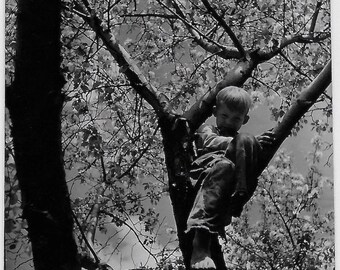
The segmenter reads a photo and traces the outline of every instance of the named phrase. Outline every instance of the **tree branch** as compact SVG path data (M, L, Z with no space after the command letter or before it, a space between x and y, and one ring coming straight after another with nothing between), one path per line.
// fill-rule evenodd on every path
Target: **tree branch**
M240 59L242 56L239 51L229 47L224 46L218 43L204 34L185 19L185 16L175 1L172 1L172 3L176 11L176 12L173 11L168 7L161 1L157 0L160 5L161 5L173 14L180 20L184 23L186 27L191 34L195 42L208 52L215 54L225 59ZM204 41L205 38L208 42Z
M119 175L118 179L120 179L126 175L129 174L129 173L135 166L141 158L142 158L149 148L151 144L151 141L150 144L149 142L145 148L141 150L140 154L129 167L127 170L120 175ZM156 134L159 128L159 125L157 125L153 134L153 136Z
M227 33L233 42L235 46L238 50L239 52L242 56L244 58L246 57L246 53L243 47L238 39L234 33L222 17L218 15L216 11L210 4L207 0L202 0L203 4L204 4L208 11L216 20L224 29Z
M299 43L306 44L319 42L324 40L330 37L329 33L323 33L319 35L314 37L315 36L307 35L301 35L289 36L282 39L279 45L280 46L275 47L269 52L260 51L260 50L254 53L254 54L259 62L264 62L269 60L280 53L284 48L294 43Z
M279 215L285 227L289 237L289 239L291 242L294 249L295 249L296 246L295 243L293 236L285 219L280 209L271 193L265 187L264 189L267 193Z
M164 111L158 99L158 95L157 91L147 80L135 63L134 63L129 54L119 43L115 38L115 36L111 34L109 30L105 30L103 29L101 20L96 15L95 11L91 8L87 0L82 0L87 9L91 16L83 16L82 19L84 19L100 39L114 58L120 67L121 72L128 78L134 90L152 106L158 116L164 115ZM83 14L86 14L86 12L82 6L78 3L76 1L73 9Z
M88 241L86 236L78 219L72 210L72 214L77 226L78 226L78 228L82 236L82 237L90 251L96 263L99 264L100 262L100 261L97 255L93 249L91 244Z
M178 19L178 17L174 15L166 14L156 14L146 13L143 13L139 14L129 14L121 15L121 17L157 17L169 19Z
M316 5L314 13L312 19L309 31L309 35L313 36L313 35L315 28L316 23L318 16L322 3L321 1L318 1Z
M302 72L300 68L299 68L290 60L288 58L281 50L279 54L293 67L293 69L301 75L308 78L311 82L312 80L312 78L311 78L306 74Z
M98 220L100 208L100 200L99 198L102 194L102 190L101 190L100 194L97 195L96 201L91 210L90 215L90 219L87 225L86 234L87 243L90 244L93 250L95 235L96 229L98 225Z
M155 255L148 249L147 248L143 242L140 237L140 233L137 233L134 228L125 221L121 219L115 215L105 210L101 210L102 213L114 219L117 219L130 229L133 233L142 247L150 256L154 258L155 262L159 262L158 261Z
M242 248L246 251L247 251L253 255L257 257L261 260L269 264L270 265L272 265L272 262L267 258L262 256L262 254L259 254L258 250L255 250L250 248L245 244L240 241L241 240L236 239L235 235L230 234L232 233L226 232L226 235L237 245Z
M292 129L303 115L304 115L315 102L320 95L327 89L331 82L331 62L330 60L320 73L306 89L302 90L299 96L289 109L285 114L282 120L273 130L276 138L275 145L269 149L265 149L264 153L261 157L261 161L258 167L258 175L260 175L271 159L279 147L287 137L290 133Z

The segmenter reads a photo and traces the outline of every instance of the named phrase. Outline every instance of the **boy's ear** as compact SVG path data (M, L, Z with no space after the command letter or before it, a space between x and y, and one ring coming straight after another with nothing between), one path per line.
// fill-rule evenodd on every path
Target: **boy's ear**
M215 104L213 107L213 114L216 118L216 109L217 111Z
M248 116L250 115L246 115L244 119L243 124L246 124L248 121L250 117Z

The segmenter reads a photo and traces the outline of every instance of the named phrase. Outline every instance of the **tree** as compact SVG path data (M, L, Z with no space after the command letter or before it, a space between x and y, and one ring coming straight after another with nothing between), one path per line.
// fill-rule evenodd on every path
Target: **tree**
M22 0L18 3L17 44L15 66L15 78L6 96L7 106L10 112L15 161L22 201L23 216L27 221L28 234L32 244L35 269L80 269L77 253L77 247L73 235L73 221L62 158L60 116L63 100L61 89L65 81L60 72L60 15L61 3L57 1L50 2L38 1L31 3ZM14 226L14 220L7 220L9 226Z
M81 220L79 245L99 262L93 251L96 229L105 230L105 223L109 219L119 225L128 225L129 216L138 214L148 234L155 229L157 218L152 207L164 192L165 179L160 161L166 161L169 182L168 186L173 205L180 245L186 265L190 257L190 243L183 233L193 194L187 175L190 158L190 142L193 131L211 114L211 109L216 92L226 85L242 85L251 92L256 102L270 100L275 92L281 97L281 105L271 107L273 118L280 120L302 89L307 87L330 58L329 49L329 2L303 4L291 2L260 3L245 1L223 3L212 1L167 1L153 1L148 4L138 4L133 1L99 2L93 3L83 2L64 2L62 41L64 45L62 68L66 75L67 83L64 89L66 100L63 112L64 119L62 128L66 168L78 168L74 179L93 184L93 188L85 200L74 200L73 206L77 219ZM308 89L320 90L311 98L302 98L292 111L296 118L278 126L275 130L281 139L276 148L270 149L259 170L260 174L276 150L292 129L296 133L306 121L313 121L301 116L317 101L322 101L322 110L327 117L331 114L330 96L324 92L330 82L330 65ZM217 251L220 268L225 268L220 247L216 244ZM152 245L156 238L145 234L146 243ZM162 152L158 130L161 131L165 157ZM146 207L140 202L147 197L151 204ZM138 180L145 187L143 193L138 188ZM322 127L326 131L331 128L326 122ZM168 79L161 75L170 69ZM197 97L210 89L202 98Z

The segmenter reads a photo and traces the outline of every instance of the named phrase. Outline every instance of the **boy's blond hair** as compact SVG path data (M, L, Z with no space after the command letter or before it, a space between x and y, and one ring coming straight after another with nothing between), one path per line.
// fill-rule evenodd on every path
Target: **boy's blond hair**
M228 86L219 91L219 92L216 96L216 106L222 105L226 105L231 108L229 109L235 110L240 112L244 112L248 113L249 110L252 105L252 101L250 96L248 92L247 93L244 89L234 86Z

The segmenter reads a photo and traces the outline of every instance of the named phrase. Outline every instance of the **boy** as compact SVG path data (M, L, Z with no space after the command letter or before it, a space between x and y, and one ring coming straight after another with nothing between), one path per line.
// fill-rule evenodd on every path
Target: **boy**
M254 175L257 163L257 157L262 149L261 144L269 144L273 142L273 134L268 132L256 138L251 135L237 133L242 125L246 124L249 119L248 113L252 103L251 98L247 92L241 88L231 86L223 89L216 95L216 104L213 108L213 114L216 118L216 127L203 124L197 131L196 147L199 157L193 162L190 175L198 190L196 198L187 222L187 232L194 229L193 249L191 259L191 269L208 268L216 268L210 254L210 242L212 234L219 234L224 235L224 227L230 224L232 216L239 217L245 204L251 197L257 185L257 179Z

